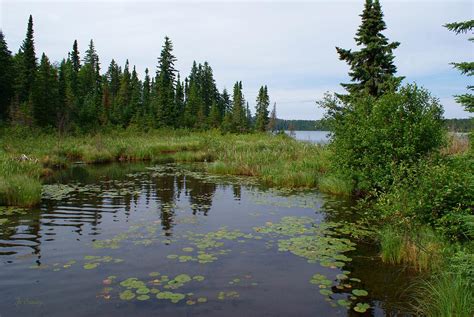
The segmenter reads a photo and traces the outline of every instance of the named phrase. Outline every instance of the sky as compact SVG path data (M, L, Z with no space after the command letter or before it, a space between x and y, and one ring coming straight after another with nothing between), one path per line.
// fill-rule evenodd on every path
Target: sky
M287 119L320 119L325 112L314 103L326 92L344 92L339 83L349 81L347 64L339 60L335 47L357 49L354 40L365 0L283 1L177 1L110 1L46 1L0 0L0 28L4 32L10 51L17 52L25 36L28 16L33 14L36 51L39 57L43 51L53 61L60 61L71 50L73 41L77 38L81 54L85 51L90 40L93 39L100 58L103 73L113 57L123 67L127 58L142 76L147 66L154 74L165 35L173 41L177 69L183 78L189 75L193 60L210 63L219 89L227 88L230 93L236 80L242 81L245 98L253 110L260 85L267 85L272 104L276 102L278 118ZM443 27L444 23L474 19L474 1L440 0L381 0L387 26L385 34L390 40L402 43L394 52L398 75L406 76L405 83L415 83L428 89L444 106L446 118L466 118L470 116L454 100L453 95L465 93L467 84L474 85L472 79L462 75L449 64L454 61L471 61L474 55L474 45L466 40L470 35L456 35Z

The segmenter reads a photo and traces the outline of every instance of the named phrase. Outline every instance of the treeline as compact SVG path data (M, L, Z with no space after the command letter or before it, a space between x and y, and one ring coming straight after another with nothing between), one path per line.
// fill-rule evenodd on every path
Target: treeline
M330 131L331 127L330 123L326 120L294 120L276 119L276 130L284 130L307 131ZM453 132L457 132L468 133L474 129L474 119L444 119L448 131Z
M324 120L293 120L277 119L277 130L284 130L307 131L328 131L330 128L329 124Z
M156 73L145 70L144 79L140 80L135 67L130 65L128 59L122 69L115 60L111 61L105 73L101 73L101 64L92 39L81 59L77 41L73 43L72 49L59 64L53 64L43 52L38 62L35 50L33 24L32 16L29 16L26 36L17 54L13 55L8 48L3 32L0 30L0 123L58 129L60 131L74 131L87 132L110 126L127 128L133 126L143 129L160 128L182 128L199 129L220 128L225 131L243 133L254 129L262 131L275 129L275 117L271 120L268 109L270 101L266 85L260 88L256 102L256 114L252 117L249 105L244 96L242 82L237 81L230 93L225 89L221 92L217 88L212 69L208 62L200 63L194 62L189 76L183 79L174 67L177 58L173 55L173 45L170 39L166 36L158 62Z
M447 127L449 131L456 132L461 132L466 133L470 132L474 130L474 121L471 117L470 119L445 119L445 122Z

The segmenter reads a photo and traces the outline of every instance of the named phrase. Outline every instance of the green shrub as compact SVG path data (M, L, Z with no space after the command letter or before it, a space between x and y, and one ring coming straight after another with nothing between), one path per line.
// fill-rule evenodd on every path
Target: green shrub
M387 192L382 194L376 203L374 209L379 211L378 215L399 224L408 221L418 223L429 224L450 240L467 240L472 239L473 226L472 222L474 195L474 173L471 173L474 161L471 153L462 156L448 157L426 160L422 160L412 167L401 167L395 174L395 182Z
M337 99L327 96L319 104L327 109L326 117L330 123L333 132L331 146L334 153L334 161L336 169L348 174L355 180L358 188L369 190L373 188L386 189L393 183L393 171L397 169L400 164L411 164L432 151L437 149L445 140L445 130L442 118L442 107L437 99L433 98L427 91L414 85L408 85L397 92L387 94L377 99L367 96L356 98L343 104Z

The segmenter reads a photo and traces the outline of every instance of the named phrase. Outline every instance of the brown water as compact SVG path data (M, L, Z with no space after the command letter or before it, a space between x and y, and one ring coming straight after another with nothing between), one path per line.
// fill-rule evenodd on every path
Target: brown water
M353 237L364 237L365 228L356 224L357 217L350 201L323 195L315 191L291 192L265 188L250 178L217 177L196 171L196 166L171 165L147 166L140 164L114 164L101 166L77 166L56 174L45 188L45 196L39 208L27 211L1 210L0 219L0 316L245 316L364 316L405 315L409 293L405 290L412 277L403 268L381 264L373 246ZM364 314L354 310L357 304L368 306Z

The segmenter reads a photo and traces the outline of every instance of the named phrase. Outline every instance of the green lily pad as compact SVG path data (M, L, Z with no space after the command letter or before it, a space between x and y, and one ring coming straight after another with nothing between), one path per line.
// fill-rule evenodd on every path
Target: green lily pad
M326 289L321 289L319 292L323 295L328 296L333 294L334 293L330 290Z
M345 307L349 307L351 303L348 301L344 299L340 299L336 301L338 302L337 303L341 306Z
M98 268L96 267L100 264L96 263L87 263L83 265L83 268L88 270Z
M126 290L122 292L121 292L119 296L120 296L120 299L125 300L133 300L131 299L135 298L135 294L131 291L130 290Z
M367 311L370 307L370 305L366 303L357 303L355 307L353 308L355 312L363 313Z
M144 301L150 299L150 296L148 295L143 294L143 295L136 296L138 297L135 299L142 301Z
M352 293L357 296L367 296L368 294L369 293L365 290L358 289L354 289L353 291L352 289Z

